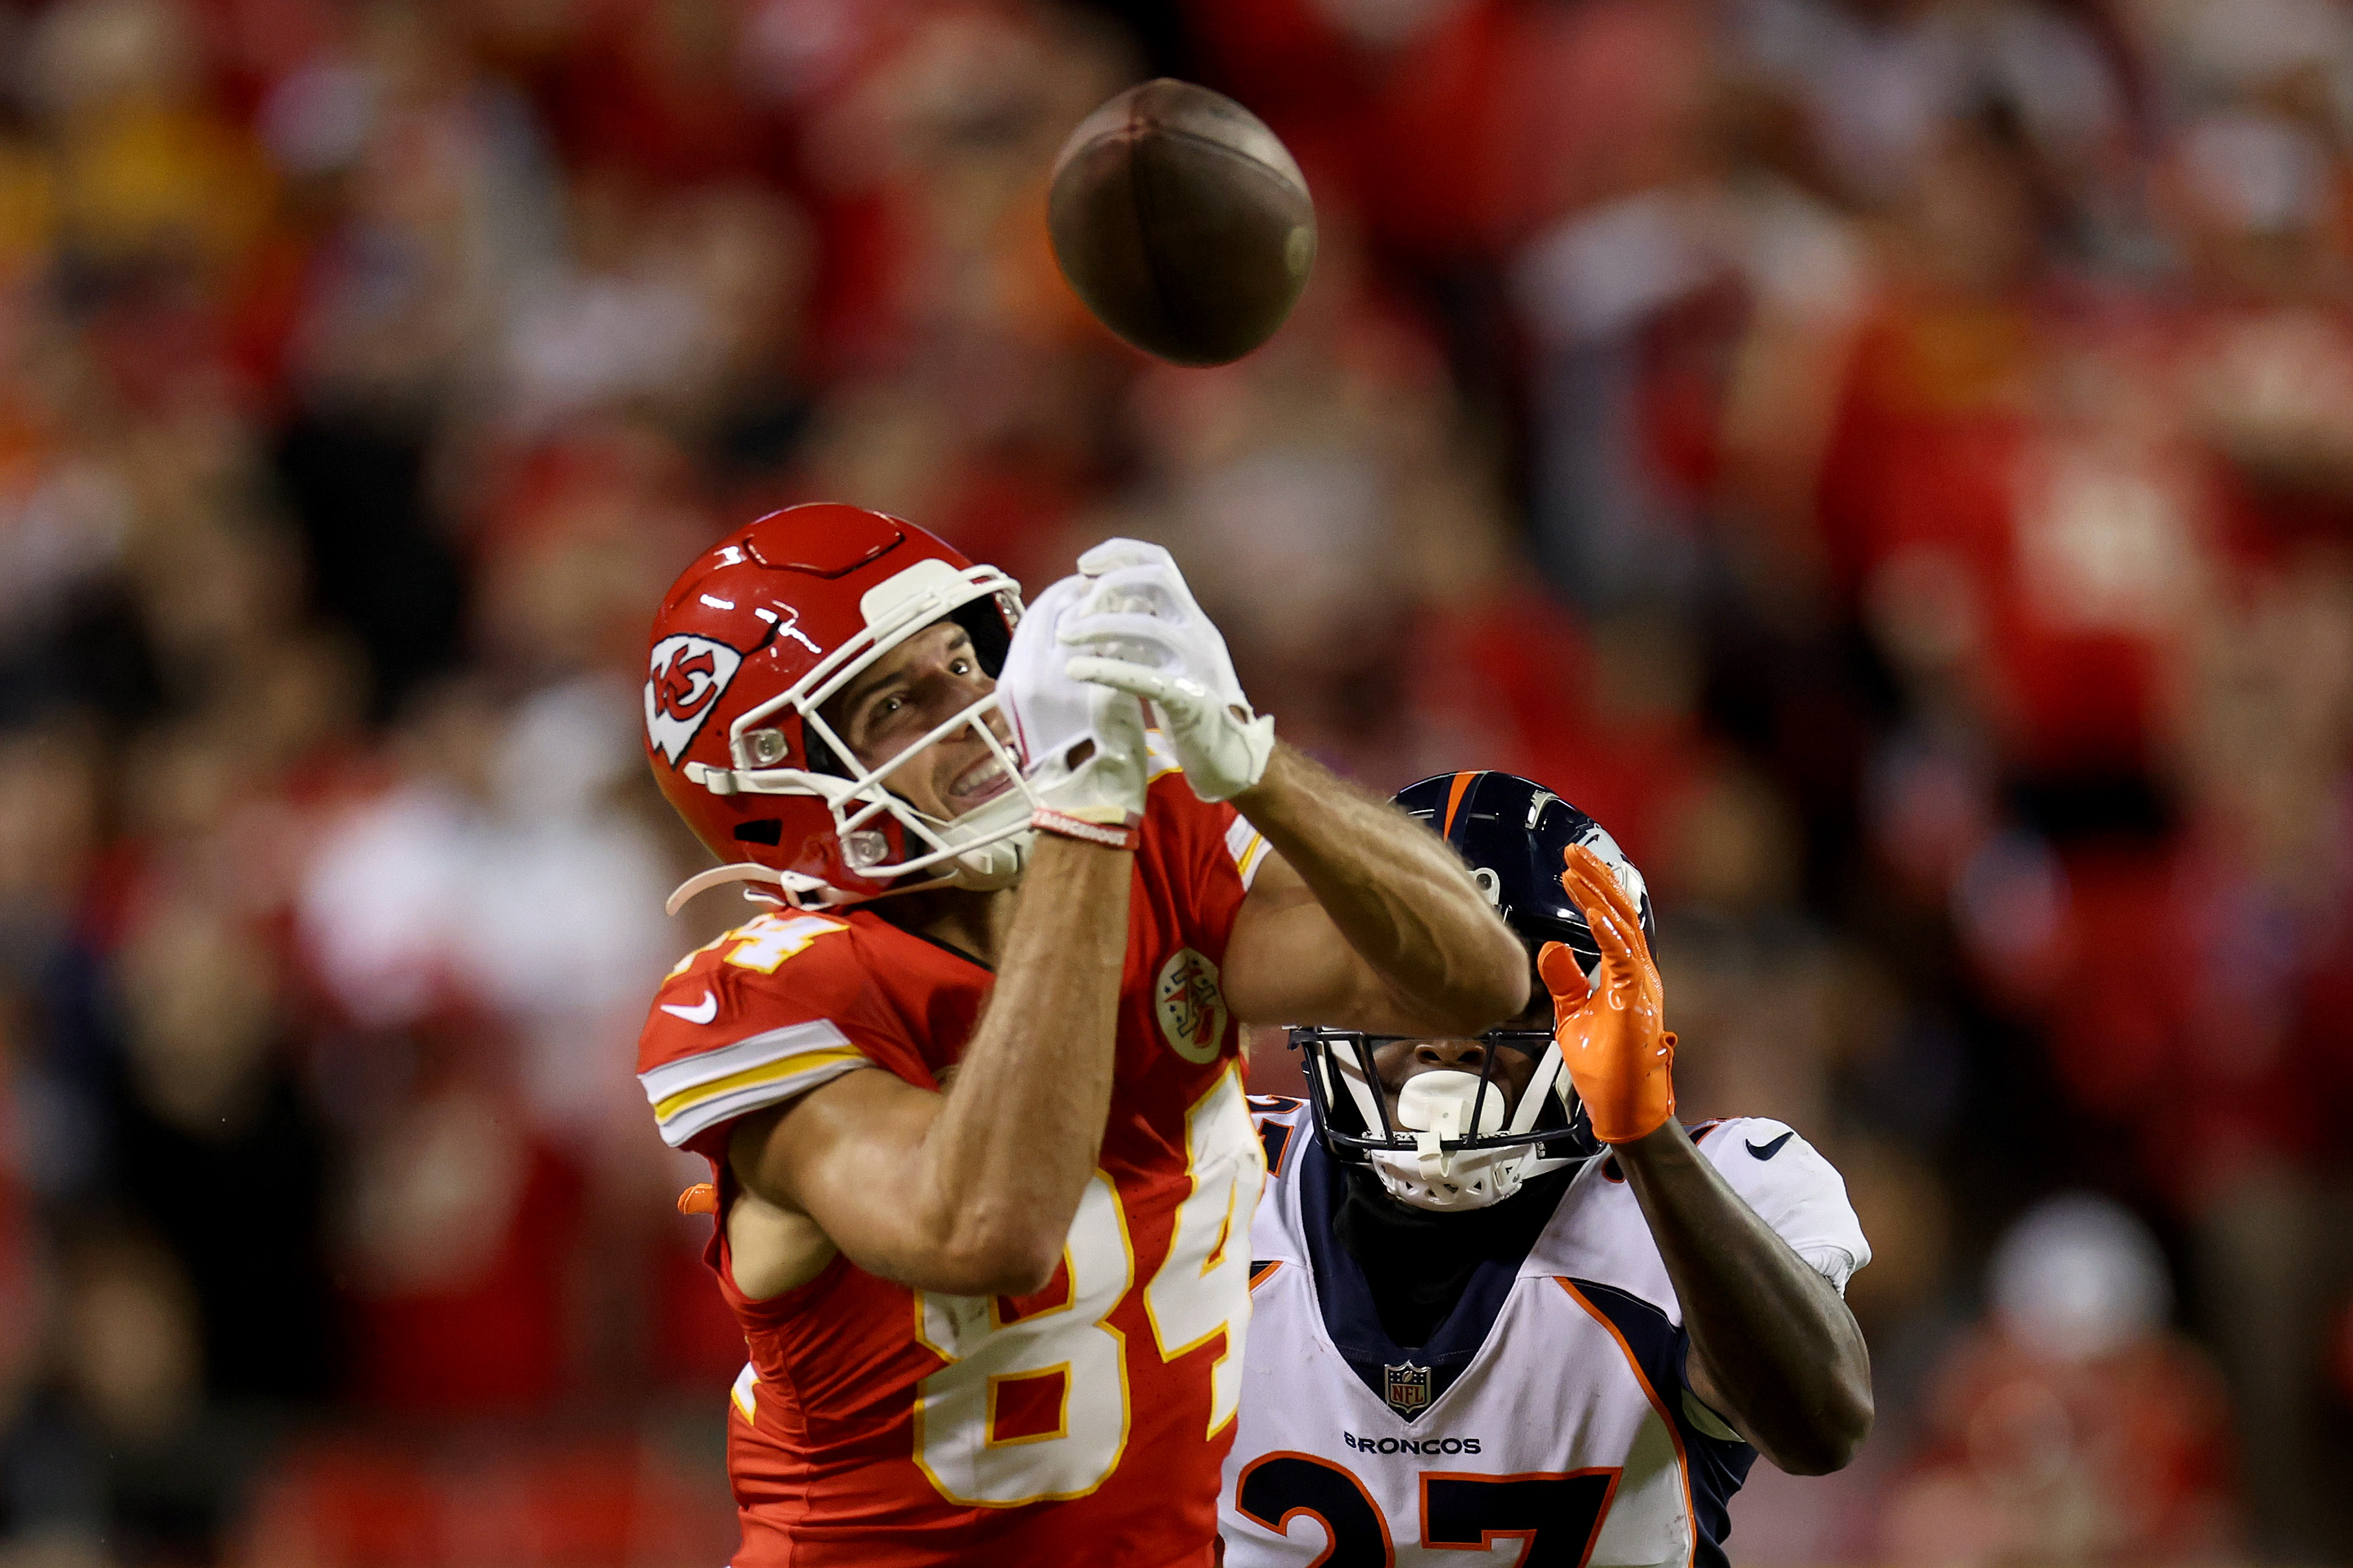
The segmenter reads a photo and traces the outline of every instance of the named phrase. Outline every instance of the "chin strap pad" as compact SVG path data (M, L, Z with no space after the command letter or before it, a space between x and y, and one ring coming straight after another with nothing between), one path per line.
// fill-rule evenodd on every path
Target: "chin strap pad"
M786 902L803 908L803 895L826 892L828 885L817 879L746 861L712 868L688 879L674 890L665 902L665 913L673 916L691 900L714 888L739 882L767 882L783 889ZM748 894L753 897L765 899L765 895Z

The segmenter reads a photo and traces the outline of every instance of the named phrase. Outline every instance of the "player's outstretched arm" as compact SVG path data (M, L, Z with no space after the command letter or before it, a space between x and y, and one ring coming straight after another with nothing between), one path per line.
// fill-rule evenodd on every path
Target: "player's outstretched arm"
M846 1073L777 1110L744 1118L731 1138L730 1166L744 1192L791 1218L804 1216L858 1267L920 1289L965 1295L1024 1294L1044 1287L1056 1266L1084 1187L1095 1167L1110 1098L1117 998L1126 944L1133 853L1040 834L1024 879L987 1009L945 1094L921 1089L884 1071Z
M1829 1280L1809 1265L1734 1191L1717 1167L1698 1150L1680 1123L1672 1121L1616 1152L1668 1268L1693 1342L1685 1371L1693 1392L1778 1468L1791 1475L1823 1475L1845 1467L1869 1433L1874 1415L1867 1348L1851 1312Z
M1117 538L1090 550L1078 563L1084 595L1058 634L1075 651L1067 673L1153 702L1189 784L1202 800L1232 802L1276 851L1259 871L1229 939L1223 978L1227 1000L1242 1020L1261 1024L1311 1020L1380 1032L1471 1035L1520 1011L1529 994L1525 953L1451 848L1387 802L1349 785L1274 740L1271 719L1255 714L1240 689L1221 635L1201 610L1165 548Z
M1247 1022L1275 1023L1312 1019L1381 1033L1448 1037L1473 1035L1525 1006L1529 984L1525 952L1445 841L1383 799L1338 778L1300 752L1277 744L1259 782L1232 801L1276 851L1260 869L1229 938L1224 979L1229 1003Z
M1745 1202L1674 1119L1671 1073L1675 1038L1663 1028L1662 987L1632 903L1599 858L1582 847L1569 849L1563 885L1585 913L1601 955L1597 980L1589 986L1567 947L1549 943L1539 957L1540 971L1554 997L1557 1041L1597 1136L1612 1145L1665 1263L1693 1343L1685 1370L1692 1390L1777 1467L1790 1474L1828 1474L1850 1462L1874 1419L1867 1348L1840 1294Z

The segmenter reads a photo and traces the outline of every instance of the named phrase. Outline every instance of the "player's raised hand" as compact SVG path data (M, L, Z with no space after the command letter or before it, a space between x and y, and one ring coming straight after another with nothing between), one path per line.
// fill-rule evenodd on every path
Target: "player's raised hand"
M1589 984L1572 950L1564 943L1547 942L1538 955L1538 972L1553 996L1556 1012L1555 1037L1597 1137L1608 1143L1630 1142L1650 1134L1672 1117L1675 1106L1671 1074L1676 1037L1663 1027L1662 984L1647 949L1638 911L1605 863L1588 848L1575 845L1565 851L1564 889L1584 914L1600 953L1595 978Z
M1073 575L1050 585L1029 606L1013 635L998 679L997 693L1023 762L1024 779L1040 807L1080 821L1131 827L1142 818L1148 773L1144 714L1141 702L1129 692L1071 678L1068 651L1058 633L1090 588L1084 579Z
M1240 688L1222 636L1201 610L1168 552L1158 545L1114 538L1084 553L1078 563L1087 595L1060 627L1060 640L1079 653L1068 662L1071 678L1121 690L1156 704L1186 778L1197 795L1206 801L1224 801L1259 783L1273 746L1273 720L1255 715Z

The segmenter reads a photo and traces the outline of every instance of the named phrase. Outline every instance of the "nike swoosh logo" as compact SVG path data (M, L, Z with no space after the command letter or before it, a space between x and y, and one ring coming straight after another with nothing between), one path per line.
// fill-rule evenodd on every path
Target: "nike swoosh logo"
M1782 1134L1761 1146L1752 1141L1746 1142L1747 1151L1759 1161L1768 1161L1775 1157L1794 1135L1794 1131L1785 1131Z
M663 1004L661 1010L691 1024L707 1025L714 1020L717 1010L717 1003L714 992L708 989L701 1003L693 1006Z

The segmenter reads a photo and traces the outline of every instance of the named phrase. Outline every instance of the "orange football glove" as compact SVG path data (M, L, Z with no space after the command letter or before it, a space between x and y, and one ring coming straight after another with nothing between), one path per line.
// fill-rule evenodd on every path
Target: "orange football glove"
M676 1201L677 1211L682 1215L716 1215L719 1211L717 1192L713 1184L701 1183L691 1185L680 1193Z
M1538 971L1553 996L1556 1012L1555 1037L1597 1137L1608 1143L1630 1142L1650 1134L1672 1117L1675 1106L1671 1074L1676 1037L1662 1027L1662 981L1647 950L1638 911L1605 863L1582 845L1566 849L1563 887L1586 917L1600 952L1598 984L1588 985L1571 949L1559 942L1546 943L1538 955Z

